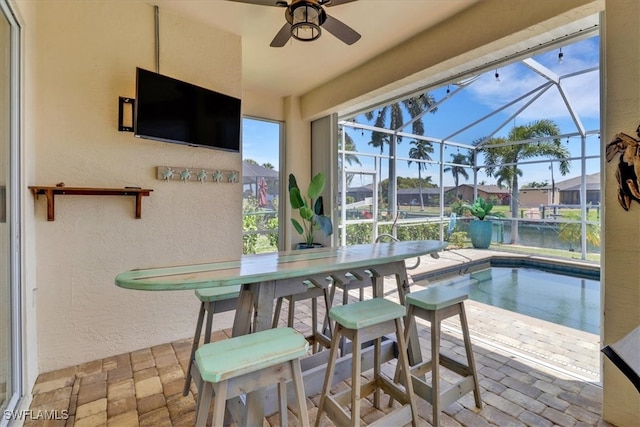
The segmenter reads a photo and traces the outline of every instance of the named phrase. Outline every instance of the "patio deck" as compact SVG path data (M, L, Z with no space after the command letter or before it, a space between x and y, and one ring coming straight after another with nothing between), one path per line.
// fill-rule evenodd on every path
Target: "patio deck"
M468 300L466 304L484 406L482 410L475 408L471 392L443 411L442 426L555 426L609 426L601 420L602 390L599 384L600 348L598 336L542 321ZM192 384L189 396L183 397L181 393L191 343L189 338L182 340L107 358L40 375L33 390L32 411L68 411L69 420L27 421L24 426L190 426L194 425L196 389ZM424 257L415 273L493 255L491 251L445 251L439 260ZM443 321L442 351L452 357L463 357L464 352L458 321ZM297 303L296 326L303 333L309 331L310 304ZM368 401L364 404L362 420L369 423L383 414ZM431 425L431 406L418 398L421 425ZM419 321L418 325L423 353L429 353L429 326ZM314 395L308 401L310 422L315 422L319 397ZM278 414L266 419L265 426L279 426ZM212 339L227 339L229 330L214 332ZM455 379L455 373L445 373L444 382ZM389 291L387 297L394 299L395 292ZM292 415L288 422L299 425ZM388 373L393 367L388 363L385 367ZM388 284L385 289L394 289L395 285ZM324 425L333 425L324 417Z

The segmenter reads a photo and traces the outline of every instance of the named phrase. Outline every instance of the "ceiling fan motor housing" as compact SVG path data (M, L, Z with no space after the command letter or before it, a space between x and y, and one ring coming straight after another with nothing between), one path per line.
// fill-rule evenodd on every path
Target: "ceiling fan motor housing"
M312 41L318 39L321 34L321 25L325 22L327 17L324 10L317 1L309 0L299 0L292 2L290 6L286 9L285 16L286 20L291 26L291 36L300 41Z

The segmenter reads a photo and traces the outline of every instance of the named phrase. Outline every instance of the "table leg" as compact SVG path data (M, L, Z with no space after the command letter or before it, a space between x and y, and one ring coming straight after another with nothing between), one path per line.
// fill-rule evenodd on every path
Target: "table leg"
M270 329L272 325L273 310L274 306L276 282L274 281L267 281L252 285L255 307L255 314L253 324L253 330L254 332Z
M251 284L244 284L241 289L236 310L232 331L232 336L238 336L246 334L271 328L275 294L275 280ZM259 390L246 395L246 406L239 397L227 401L227 409L232 421L240 425L251 426L263 424L264 412L265 390Z
M252 285L246 284L242 286L238 300L238 304L236 309L232 331L232 336L241 336L250 333L254 302L254 291Z
M412 366L422 362L423 360L419 343L416 324L418 322L412 322L407 332L408 336L407 344L408 348L409 364ZM410 291L409 282L404 260L396 263L396 272L395 274L399 298L400 302L404 305L406 296ZM408 319L405 318L404 326L408 326Z
M371 272L372 276L371 278L373 286L373 290L372 290L374 298L384 298L384 275L380 274L376 271L372 269Z

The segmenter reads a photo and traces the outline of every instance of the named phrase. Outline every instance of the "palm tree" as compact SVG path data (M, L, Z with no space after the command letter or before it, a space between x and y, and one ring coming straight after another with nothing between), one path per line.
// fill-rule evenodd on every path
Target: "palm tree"
M451 172L452 176L453 176L457 195L457 190L459 186L459 182L460 176L464 177L465 181L469 179L469 175L465 167L460 165L470 165L471 157L460 153L451 153L452 161L455 165L445 167L442 172Z
M375 119L374 126L387 129L394 131L402 129L405 124L404 117L404 112L407 111L412 119L422 114L425 110L430 109L430 113L435 113L438 109L433 107L435 104L435 100L428 92L422 95L408 98L393 104L387 105L378 110L378 113ZM384 145L390 145L389 172L390 184L388 190L388 202L395 202L395 194L396 190L395 185L395 145L401 142L402 136L374 131L369 145L380 148L380 154L384 153ZM424 125L421 117L412 122L412 133L416 135L424 135ZM374 111L365 113L366 119L370 121L374 119Z
M555 138L520 144L504 145L509 142L530 140L545 137L552 137L560 134L560 130L557 124L551 120L543 119L525 125L513 127L506 138L492 138L486 141L478 150L485 154L487 176L497 176L499 183L508 183L511 193L510 202L511 218L518 218L518 193L519 189L518 178L522 176L522 171L518 167L518 162L527 159L538 157L548 157L559 160L560 174L565 175L569 172L570 164L567 159L570 154L568 149L562 145L559 138ZM518 238L517 221L512 223L511 244L517 244Z
M502 167L495 172L495 176L497 179L497 183L498 187L502 188L506 186L510 191L514 180L514 173L519 177L524 176L521 170L517 168L514 170L509 167Z
M432 160L430 154L434 152L433 146L430 142L422 140L415 140L410 142L410 144L414 145L409 151L409 158L416 160ZM421 207L421 211L424 211L424 206L422 190L422 176L421 174L422 170L427 168L427 164L423 162L417 161L418 171L418 180L420 200ZM408 160L408 166L411 166L412 160Z
M343 151L358 151L352 137L347 133L343 127L339 127L339 144L344 143ZM351 165L355 163L361 166L362 164L357 155L348 153L344 155L345 162ZM351 174L346 177L347 185L350 186L355 175ZM342 164L341 166L342 157L340 156L338 160L339 164L339 169L342 170ZM344 134L344 140L342 137Z
M560 239L569 243L569 250L572 251L574 250L573 244L580 246L582 238L582 227L580 223L574 222L569 223L560 223L558 235ZM595 246L600 246L600 224L586 224L586 241ZM565 219L580 221L580 216L575 214L568 214Z

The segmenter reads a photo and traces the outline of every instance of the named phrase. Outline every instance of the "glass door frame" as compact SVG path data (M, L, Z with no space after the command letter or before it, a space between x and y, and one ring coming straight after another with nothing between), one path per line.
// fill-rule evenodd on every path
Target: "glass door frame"
M285 224L285 210L288 200L288 180L285 174L286 169L285 164L285 123L282 121L270 119L262 117L247 115L242 115L242 127L245 120L250 120L278 126L278 170L279 176L278 180L279 184L278 189L278 230L277 235L278 239L277 250L281 251L285 250L284 244L285 238L285 227L282 226ZM242 151L242 160L244 161L245 155L245 151L243 146ZM242 140L242 144L244 144L245 135L243 133Z
M23 394L22 379L22 315L21 270L22 263L21 258L21 176L20 161L21 157L20 140L20 109L21 31L20 26L7 0L0 0L0 10L9 24L10 30L10 41L9 124L9 180L6 190L6 195L8 202L7 221L9 229L9 271L11 334L10 342L11 350L11 378L8 402L5 410L15 410ZM0 427L9 422L2 417L0 421Z

